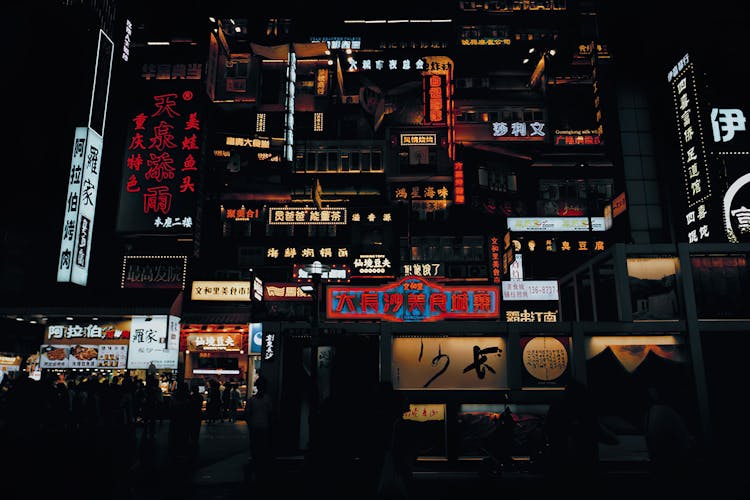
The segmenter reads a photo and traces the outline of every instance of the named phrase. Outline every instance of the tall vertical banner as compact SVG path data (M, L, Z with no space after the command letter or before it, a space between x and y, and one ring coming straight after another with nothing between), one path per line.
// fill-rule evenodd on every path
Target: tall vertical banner
M76 228L81 191L82 174L85 155L87 131L87 127L77 127L75 131L67 195L58 265L57 282L69 282L71 278L71 272L76 234Z
M688 243L697 243L710 237L711 197L711 178L705 142L702 113L694 65L687 53L668 74L668 80L671 85L675 114L677 135L680 148L680 161L683 173L686 207L685 220Z
M71 282L84 286L87 284L88 272L91 250L100 168L103 141L101 136L90 128L88 128L85 151L78 211L74 247L74 255L71 272Z
M66 208L57 273L57 282L70 282L84 286L87 284L89 266L101 160L114 49L114 44L104 31L99 30L93 82L87 127L76 127L66 202Z

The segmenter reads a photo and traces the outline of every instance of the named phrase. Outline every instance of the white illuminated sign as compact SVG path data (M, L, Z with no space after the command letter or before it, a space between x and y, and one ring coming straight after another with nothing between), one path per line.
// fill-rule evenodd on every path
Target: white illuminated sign
M391 262L384 254L372 254L370 255L361 255L354 260L354 267L357 273L362 274L385 274L387 269L391 268Z
M746 131L746 119L742 110L738 109L725 109L713 108L711 112L711 120L714 142L730 142L734 137L736 131Z
M155 316L133 316L132 321L127 365L128 369L147 369L152 362L158 369L177 369L178 363L178 349L167 349L168 325L168 316L163 315Z
M86 147L87 127L77 127L75 131L70 172L68 180L68 187L64 220L58 264L57 282L66 282L70 281L78 215L80 202L82 176Z
M251 301L250 297L252 285L249 281L194 281L192 284L191 300L206 301Z
M669 74L668 79L671 83L675 113L676 126L679 143L686 203L689 210L686 214L686 222L688 242L693 243L709 238L710 234L707 216L710 208L709 203L711 195L711 183L705 147L705 140L702 128L701 113L694 66L686 54L678 63Z
M296 77L296 54L293 52L289 52L288 56L287 75L285 112L284 137L283 158L287 161L293 161L294 129L295 97Z
M502 296L503 300L512 301L537 300L537 301L546 300L558 300L558 285L557 281L545 280L547 281L502 281Z
M723 214L725 229L729 241L738 244L739 240L732 227L732 217L736 218L738 227L741 233L750 233L750 208L743 205L732 211L732 203L738 191L746 185L750 184L750 172L737 179L730 187L725 194L723 202Z
M559 231L563 232L568 231L605 231L605 224L604 217L591 217L591 227L589 227L589 217L508 217L508 229L512 231Z
M103 141L101 136L89 127L86 140L78 211L70 281L83 286L87 285L88 272L91 250L94 223Z
M492 134L494 137L527 138L539 137L541 140L546 134L544 130L545 123L539 122L514 122L510 123L504 122L494 122L492 125Z

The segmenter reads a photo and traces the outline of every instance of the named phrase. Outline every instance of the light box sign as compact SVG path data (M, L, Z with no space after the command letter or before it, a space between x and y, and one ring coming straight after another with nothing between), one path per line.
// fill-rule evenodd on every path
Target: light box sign
M563 387L567 382L569 371L569 339L565 337L540 336L536 337L520 337L522 360L524 368L522 380L524 387Z
M249 328L249 334L250 352L254 354L260 354L262 350L263 342L263 324L259 322L257 323L250 323Z
M79 209L77 218L76 235L71 273L71 282L84 286L87 284L92 242L100 170L103 140L101 135L88 128L82 177Z
M327 317L331 319L376 319L395 322L424 322L448 319L499 319L500 289L495 286L444 286L430 282L422 278L412 276L403 278L397 282L376 287L354 287L332 286L327 287Z
M130 338L131 324L131 320L118 320L111 322L96 322L61 324L51 324L47 326L45 334L45 341L49 343L62 344L91 343L104 343L113 344L122 343L127 344Z
M77 127L75 131L70 171L68 179L68 187L59 258L57 280L59 282L70 282L71 272L80 200L82 175L84 164L86 145L87 127Z
M411 146L415 145L430 146L437 146L437 134L433 133L402 133L399 137L401 147L402 146Z
M550 300L555 301L559 298L557 281L548 280L532 281L522 281L502 281L502 294L503 300L510 301L530 300L541 301L541 300L548 301Z
M156 315L154 316L133 316L129 347L129 354L127 364L128 369L147 369L152 362L158 369L177 369L179 349L167 349L168 323L168 315Z
M393 339L392 352L392 379L394 388L402 390L491 390L508 388L506 339L499 337L456 337L397 337Z
M308 301L312 300L311 295L307 294L300 289L300 283L266 283L264 287L263 296L263 301Z
M729 242L735 243L746 242L750 241L750 173L747 173L732 183L726 192L723 199L723 209L722 213L724 222L725 233Z
M197 84L173 82L149 82L150 93L134 105L127 131L126 150L122 170L121 190L117 224L118 231L128 233L167 235L192 234L196 207L196 189L202 169L201 156L203 137L199 98L201 87Z
M268 224L273 225L347 225L347 209L342 207L340 208L326 208L320 209L308 207L300 208L277 207L268 208L269 212L269 217Z
M334 283L348 282L350 273L348 265L334 265L336 264L330 266L330 270L323 270L320 277L327 282ZM294 264L293 269L293 277L300 282L311 282L313 278L312 274L305 270L306 264Z
M508 229L515 232L534 231L566 232L569 231L605 231L605 226L604 217L508 217L507 221Z
M710 202L712 189L710 171L705 143L702 112L694 64L686 54L668 74L672 92L675 113L676 127L680 151L680 161L683 173L684 195L687 209L686 218L686 227L688 243L696 243L710 238L709 222L711 214L711 206Z
M187 263L187 256L124 256L121 279L121 288L143 288L166 289L184 289Z
M544 129L546 124L542 122L493 122L491 126L491 133L495 140L502 141L544 141L547 133Z
M242 346L242 335L235 333L197 333L197 334L187 334L187 349L192 352L201 351L240 351Z
M251 299L251 292L252 286L250 281L194 281L192 285L191 300L196 301L240 301L249 302Z

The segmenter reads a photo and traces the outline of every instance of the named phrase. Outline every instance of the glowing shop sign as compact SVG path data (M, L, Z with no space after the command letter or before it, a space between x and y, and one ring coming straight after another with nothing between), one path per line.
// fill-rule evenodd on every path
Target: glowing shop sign
M188 350L193 351L240 351L242 344L241 334L217 334L203 333L201 334L189 334L187 337Z
M281 301L292 300L299 301L301 300L308 301L312 300L312 296L302 291L299 283L266 283L263 294L263 299L266 301Z
M437 134L415 133L409 133L407 134L400 134L400 145L403 146L419 145L436 146L437 144Z
M341 248L323 247L318 249L309 247L298 248L294 247L288 247L281 249L274 247L270 247L266 249L266 258L270 259L289 258L293 259L298 257L307 258L331 258L335 257L342 258L348 258L348 248Z
M750 186L750 172L737 179L729 188L725 194L723 201L723 214L725 230L729 242L737 243L741 240L745 240L750 233L750 208L748 208L749 202L747 205L738 203L733 206L733 202L738 193L745 186ZM735 228L740 233L739 237L735 232ZM750 199L750 196L746 196L744 200Z
M422 278L412 276L378 287L328 287L326 305L328 319L377 319L396 322L421 322L463 318L474 319L486 318L495 319L499 318L500 292L497 286L442 286L428 281Z
M252 286L249 281L194 281L192 284L191 300L214 301L250 301L250 295Z
M686 54L669 74L668 79L671 83L682 167L686 202L689 211L686 215L686 223L689 243L695 243L710 237L707 215L710 208L711 186L702 123L694 66ZM697 219L696 206L700 211L701 218Z
M264 138L248 138L228 136L225 140L225 144L229 146L262 149L269 149L271 144L270 139Z
M394 200L406 200L410 199L415 200L447 200L450 196L449 188L445 185L433 184L429 184L425 185L405 186L395 186L393 189L393 196Z
M425 124L445 123L445 95L443 91L443 87L445 82L445 75L433 75L425 76L425 94L424 98L425 112Z
M454 162L454 202L457 204L464 204L465 200L464 185L464 179L463 162Z
M520 300L551 300L555 301L559 299L557 281L545 280L540 281L502 281L502 294L503 300L511 301Z
M354 267L357 273L362 274L386 274L386 270L391 268L391 261L383 254L368 254L366 255L361 255L354 260Z
M714 142L729 142L734 138L735 132L742 131L746 131L746 118L742 110L738 109L727 109L713 108L710 115Z
M303 225L345 225L347 222L347 208L328 208L318 209L309 207L299 208L269 208L269 225L292 225L296 224Z
M443 266L439 263L415 263L411 264L402 264L402 276L411 276L438 277L442 277L444 274L441 268Z
M506 122L494 122L492 125L492 135L499 140L534 140L543 141L546 134L544 130L545 123L539 122L513 122L509 124Z
M538 311L530 311L524 308L523 310L507 310L505 313L505 320L508 322L558 322L558 310Z
M605 231L604 217L508 217L507 221L509 230L516 232L532 231ZM591 226L589 228L589 218L591 222Z

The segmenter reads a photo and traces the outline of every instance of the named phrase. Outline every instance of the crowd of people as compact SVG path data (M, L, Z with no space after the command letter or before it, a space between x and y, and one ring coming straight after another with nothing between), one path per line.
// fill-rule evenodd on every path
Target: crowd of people
M70 473L83 467L87 470L86 478L106 490L111 490L113 499L128 490L123 484L132 472L148 470L158 426L168 425L168 448L176 463L186 464L197 457L201 423L239 420L244 405L238 383L231 381L208 380L190 385L183 382L170 384L171 392L163 392L161 376L149 371L141 378L127 372L116 374L73 372L64 375L44 370L39 381L30 378L24 370L14 377L5 376L0 383L0 439L8 457L15 457L8 472L22 474L26 465L58 457L49 469L48 476L62 480Z

